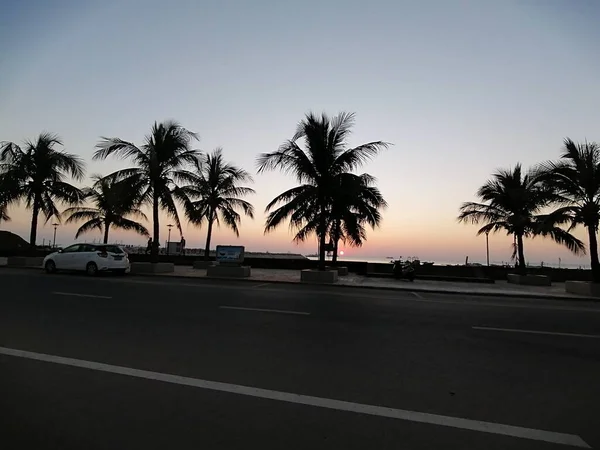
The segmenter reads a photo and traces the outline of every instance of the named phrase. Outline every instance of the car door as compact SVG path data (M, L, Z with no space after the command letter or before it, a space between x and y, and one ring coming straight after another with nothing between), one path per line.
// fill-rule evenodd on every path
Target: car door
M96 247L90 244L80 244L78 251L74 254L73 263L73 270L86 270L86 267L89 262L94 260Z
M55 256L55 262L57 269L66 270L74 270L74 262L75 256L79 250L81 244L74 244L64 249L59 253Z

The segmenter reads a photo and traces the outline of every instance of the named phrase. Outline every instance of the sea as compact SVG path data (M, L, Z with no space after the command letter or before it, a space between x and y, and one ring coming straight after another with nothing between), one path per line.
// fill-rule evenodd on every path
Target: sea
M528 267L547 267L558 268L581 269L591 269L589 264L566 263L561 261L550 262L542 261L537 262L533 261L527 263ZM363 262L383 264L389 264L396 258L392 257L366 257L362 258L358 257L351 258L347 258L343 257L338 257L338 262L342 262L346 261L351 262ZM464 265L464 261L421 260L421 262L433 262L436 266L457 265ZM514 265L514 262L506 261L490 261L490 265L496 265L500 266L507 265ZM485 261L468 260L470 265L486 265ZM318 260L318 257L310 255L306 257L311 260ZM327 257L327 261L331 261L331 257Z

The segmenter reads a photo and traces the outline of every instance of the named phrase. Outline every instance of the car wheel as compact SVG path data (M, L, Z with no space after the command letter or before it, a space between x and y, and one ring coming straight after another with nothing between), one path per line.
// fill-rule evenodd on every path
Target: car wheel
M98 271L98 268L96 264L97 263L91 262L87 264L86 269L86 273L91 276L93 276L97 275Z
M47 261L45 265L45 269L48 274L51 274L56 272L56 266L54 262L55 261L50 260L48 261Z

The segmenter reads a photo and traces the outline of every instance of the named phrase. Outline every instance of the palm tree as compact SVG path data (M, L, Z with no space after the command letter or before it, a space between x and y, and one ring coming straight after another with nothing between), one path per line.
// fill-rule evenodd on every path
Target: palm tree
M140 200L139 195L141 191L140 187L132 187L128 180L122 181L117 181L113 178L104 178L98 175L93 175L94 184L83 191L86 199L92 202L92 207L79 206L70 208L64 211L63 214L70 214L65 223L71 223L86 220L84 224L79 228L75 236L76 239L81 235L89 231L96 229L103 233L103 242L108 244L109 231L111 226L125 230L132 230L143 236L149 236L148 230L140 223L127 218L127 216L139 217L144 220L148 220L144 213L139 209Z
M239 186L240 183L253 181L249 173L244 170L224 161L221 148L217 148L212 154L202 155L197 164L198 169L191 184L183 187L178 191L182 198L186 199L186 216L191 223L201 226L205 221L207 225L207 234L204 255L205 261L209 260L210 244L214 222L219 226L221 221L239 237L239 231L238 226L241 221L240 210L250 218L254 218L254 209L252 205L240 197L255 193L252 188Z
M380 226L382 218L379 210L387 207L387 203L378 189L374 186L375 178L368 174L357 175L349 173L343 173L339 178L339 192L334 196L334 200L331 206L330 219L331 228L329 234L333 247L332 262L335 266L337 262L339 241L341 240L345 243L357 247L361 246L366 238L365 224L374 229Z
M556 242L565 246L575 254L585 253L583 243L568 232L559 227L549 215L540 213L554 202L556 196L541 181L539 174L535 170L523 174L521 165L517 164L512 170L500 170L478 190L477 195L484 203L467 202L461 205L458 221L476 224L485 223L478 231L478 235L493 232L505 231L509 235L513 235L516 241L518 268L520 274L526 274L526 266L523 239L528 237L547 236Z
M319 117L310 112L299 124L293 137L280 146L276 152L260 154L257 161L259 173L269 170L279 169L285 173L293 174L300 185L290 189L274 198L266 207L268 215L265 227L265 233L273 230L289 218L291 227L298 230L294 238L296 242L302 241L315 232L319 241L319 270L325 270L326 239L328 234L330 214L335 197L339 195L339 177L343 174L352 172L390 144L380 141L370 142L354 148L347 148L347 142L354 120L354 114L342 113L330 119L325 113ZM298 143L304 139L304 150Z
M559 223L569 225L569 231L580 225L584 226L588 232L590 258L591 262L592 276L594 283L600 283L600 266L597 237L600 221L600 144L593 142L588 142L577 144L567 137L564 142L564 150L559 161L542 163L539 168L542 173L543 180L557 195L557 203L561 206L551 214L551 219Z
M35 247L37 234L38 218L40 212L44 214L47 223L53 216L60 221L61 217L56 205L56 201L70 205L79 203L82 198L82 191L65 181L68 176L80 181L84 175L84 165L80 158L74 155L55 148L63 144L58 136L45 132L39 135L36 141L26 141L24 149L11 142L4 142L0 144L0 171L3 185L7 186L9 202L14 202L22 199L26 200L26 206L32 210L30 245Z
M175 121L167 121L163 123L154 123L150 134L146 136L144 143L139 147L130 142L124 141L118 138L101 138L93 159L104 159L111 155L132 159L136 167L120 170L108 176L118 181L123 181L133 188L139 188L141 201L150 203L152 207L153 235L153 245L151 253L151 262L158 262L158 248L160 240L159 215L160 208L164 210L174 219L177 227L181 232L181 226L173 192L179 182L190 182L195 179L193 173L187 170L188 166L197 164L198 151L190 148L192 142L198 139L196 134L187 130Z

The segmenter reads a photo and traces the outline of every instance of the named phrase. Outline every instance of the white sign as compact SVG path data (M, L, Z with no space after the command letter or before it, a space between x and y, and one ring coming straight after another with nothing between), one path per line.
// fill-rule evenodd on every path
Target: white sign
M244 246L220 246L220 245L216 247L216 261L220 263L241 264L244 259Z

